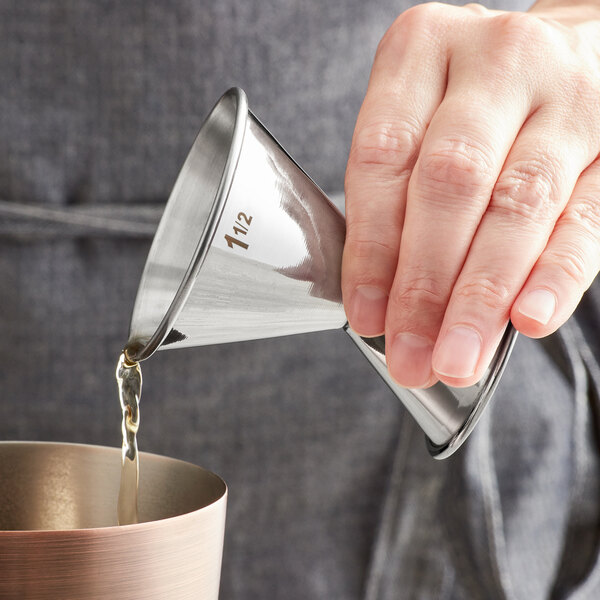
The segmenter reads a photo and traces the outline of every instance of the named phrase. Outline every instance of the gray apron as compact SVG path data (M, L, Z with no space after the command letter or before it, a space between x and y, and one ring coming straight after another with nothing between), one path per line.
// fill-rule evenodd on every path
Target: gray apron
M600 595L598 421L600 294L597 285L583 302L575 319L543 343L521 338L491 409L468 444L446 463L431 461L417 427L341 331L161 353L146 363L140 448L197 462L221 474L231 486L221 593L222 599L493 599L596 598ZM324 189L341 190L346 156L377 41L406 3L391 0L273 1L170 2L146 1L38 0L18 3L0 0L0 438L41 439L120 445L120 413L113 373L151 237L175 176L208 108L233 83L246 89L256 113ZM517 8L524 3L505 3L501 7Z

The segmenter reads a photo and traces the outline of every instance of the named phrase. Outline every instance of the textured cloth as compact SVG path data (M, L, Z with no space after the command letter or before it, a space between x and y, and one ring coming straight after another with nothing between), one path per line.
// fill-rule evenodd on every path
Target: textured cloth
M419 429L341 331L159 353L145 364L140 448L193 461L222 475L230 487L221 599L244 600L264 598L348 600L435 599L439 600L600 598L598 420L600 293L597 284L583 302L577 317L544 343L520 338L492 407L466 446L445 463L429 458ZM0 438L54 440L120 445L120 412L113 373L118 354L127 337L129 317L151 236L179 168L206 112L229 85L246 89L253 110L325 190L340 191L352 131L378 40L407 2L395 0L269 0L176 1L34 0L0 2ZM498 8L525 9L527 2L503 2Z

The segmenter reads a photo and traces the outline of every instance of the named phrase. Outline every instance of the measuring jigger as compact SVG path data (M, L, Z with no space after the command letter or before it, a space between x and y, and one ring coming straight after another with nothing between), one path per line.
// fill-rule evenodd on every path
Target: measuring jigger
M506 364L517 334L509 323L486 375L475 386L454 389L439 383L426 390L403 389L392 380L385 365L385 337L362 338L349 328L342 304L341 285L341 263L345 234L345 218L248 109L247 97L241 89L235 87L225 93L205 120L177 179L154 238L137 293L126 351L130 360L144 360L160 349L205 345L343 328L424 430L430 453L438 459L451 455L469 435L493 393Z

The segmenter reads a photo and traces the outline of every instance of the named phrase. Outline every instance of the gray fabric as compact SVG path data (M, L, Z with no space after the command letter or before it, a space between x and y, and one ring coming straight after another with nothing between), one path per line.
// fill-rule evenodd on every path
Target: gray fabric
M230 491L221 598L225 599L493 599L596 598L600 595L598 421L600 288L597 284L582 304L578 318L545 343L521 338L489 413L462 452L442 464L429 459L419 430L341 331L161 353L146 362L140 447L206 465L226 478ZM406 2L382 0L176 2L43 1L0 2L0 434L2 439L43 439L119 445L120 413L113 374L152 232L175 176L207 110L229 85L245 87L253 109L323 188L341 190L346 154L377 41ZM504 2L497 7L524 8L523 2Z

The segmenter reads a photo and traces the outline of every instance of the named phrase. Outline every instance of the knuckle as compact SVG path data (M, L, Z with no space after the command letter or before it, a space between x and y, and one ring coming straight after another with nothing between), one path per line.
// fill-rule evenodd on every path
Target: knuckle
M443 281L440 277L432 274L421 274L409 278L404 281L402 287L392 290L391 300L396 307L402 312L411 313L417 306L421 310L439 312L444 310L448 299L447 282Z
M513 219L523 220L532 224L544 223L556 216L556 211L561 199L557 186L559 167L556 161L548 156L518 163L513 165L499 177L493 192L488 212Z
M420 160L418 179L420 185L438 191L457 196L474 196L484 187L489 184L493 171L492 162L487 151L470 142L461 140L449 140L436 149L429 153Z
M401 13L394 21L380 40L376 53L376 58L392 54L396 55L405 51L408 40L413 39L415 35L422 36L434 37L440 27L440 13L444 8L443 4L435 2L429 2L415 5Z
M575 57L567 64L560 64L560 58L555 61L561 73L560 86L555 88L553 99L550 105L557 119L557 125L562 134L571 138L577 145L573 148L579 152L596 151L600 140L600 123L597 116L600 111L600 68L587 65L582 63L579 57ZM563 55L563 63L567 62Z
M503 281L498 277L494 277L487 273L473 276L468 282L456 286L452 296L460 302L468 302L472 305L482 306L494 311L507 308L511 297L511 288Z
M520 54L525 53L528 57L540 47L546 47L548 42L552 36L552 28L541 19L533 15L521 12L506 12L491 18L491 23L504 48L512 48Z
M599 73L587 68L583 68L579 65L572 69L570 75L563 80L563 93L572 98L578 107L583 106L588 106L598 108L600 93L600 78Z
M363 168L383 167L396 177L409 176L417 156L420 143L420 128L417 123L406 120L377 122L362 127L358 131L350 152L349 163L354 168Z
M416 25L425 26L430 23L433 25L439 20L440 14L447 13L448 6L440 2L423 2L415 5L403 12L401 16L412 26Z
M478 15L485 14L489 11L488 10L487 8L481 4L477 3L469 3L465 5L464 4L464 8L469 10L474 13Z
M408 8L397 17L388 31L393 35L398 34L402 35L412 31L418 31L435 27L439 20L440 10L443 10L443 4L435 2L424 2Z
M386 225L374 223L370 220L355 218L347 220L347 233L346 244L349 254L353 257L359 259L377 260L390 259L397 260L400 241L400 234L398 225L391 221Z
M388 255L396 255L398 250L395 244L385 240L384 238L380 237L376 239L372 238L358 237L354 236L348 240L349 252L353 257L361 259L372 259L383 254Z
M577 203L567 209L562 217L566 225L570 225L595 239L600 240L600 197L586 196L579 197Z
M576 242L562 244L559 248L547 251L544 256L544 263L549 266L558 271L559 275L563 277L577 287L586 287L588 270L585 252L582 249Z

